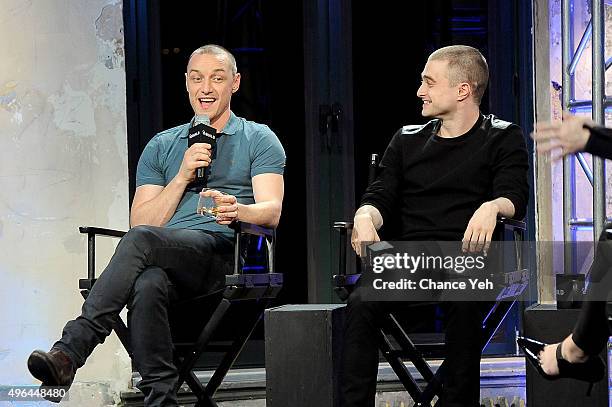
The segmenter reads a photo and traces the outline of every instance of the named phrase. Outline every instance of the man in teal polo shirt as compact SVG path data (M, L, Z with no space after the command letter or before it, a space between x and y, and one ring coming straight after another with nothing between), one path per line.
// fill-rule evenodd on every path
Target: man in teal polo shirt
M157 134L147 145L138 163L136 181L137 187L130 214L131 229L120 242L113 257L86 299L80 316L66 324L61 337L48 352L34 351L27 362L31 373L46 386L68 386L72 383L76 369L82 366L95 347L110 334L114 320L126 305L134 363L142 378L138 386L145 396L145 406L176 406L177 402L173 389L178 377L173 361L167 306L169 299L168 288L170 281L184 299L221 289L228 264L224 259L233 252L232 232L228 225L235 220L275 227L280 219L283 195L284 150L274 133L266 126L237 117L230 110L231 95L239 89L240 78L234 57L225 49L216 45L206 45L193 52L187 66L186 85L191 105L196 115L206 115L219 134L214 161L209 144L197 143L188 148L189 123ZM208 187L225 193L216 199L220 207L216 220L195 213L199 192L193 185L196 168L209 167ZM220 195L214 191L207 194Z

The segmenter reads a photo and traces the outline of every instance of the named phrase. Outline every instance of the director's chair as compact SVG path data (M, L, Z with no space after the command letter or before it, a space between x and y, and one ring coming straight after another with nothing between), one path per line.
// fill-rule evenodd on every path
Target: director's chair
M225 276L225 289L221 292L204 295L187 300L171 302L169 313L174 349L174 358L179 374L175 390L178 391L185 382L197 399L195 406L202 407L217 407L213 396L259 322L265 310L277 296L283 285L283 275L275 271L274 257L275 237L275 230L238 221L233 227L235 231L235 240L233 273ZM78 280L82 297L86 298L95 282L95 248L96 236L121 238L126 232L116 230L85 226L79 228L80 233L87 234L88 244L88 278ZM204 387L193 371L197 361L206 352L219 353L223 355L211 378ZM132 357L129 339L129 331L122 319L118 317L113 328L128 353ZM239 314L240 324L231 324L231 340L214 341L223 322L227 323L228 318ZM192 315L196 309L197 318L185 317L186 308ZM250 263L255 258L255 264Z
M443 343L427 343L417 346L401 324L395 312L384 314L378 330L378 341L379 349L417 406L430 406L433 399L440 394L443 376L446 368L443 360L435 373L426 360L422 348L443 347ZM507 236L512 236L514 243L512 271L505 274L506 287L486 314L482 322L482 351L487 346L504 320L527 286L527 271L524 267L522 250L526 226L525 222L502 217L498 219L493 237L493 241L505 241ZM349 237L353 226L353 222L335 222L333 226L340 234L338 274L333 276L333 288L340 299L346 301L361 277L361 273L346 273ZM369 184L375 180L378 161L378 154L372 154L368 174ZM409 371L405 361L410 361L420 374L426 384L422 388Z

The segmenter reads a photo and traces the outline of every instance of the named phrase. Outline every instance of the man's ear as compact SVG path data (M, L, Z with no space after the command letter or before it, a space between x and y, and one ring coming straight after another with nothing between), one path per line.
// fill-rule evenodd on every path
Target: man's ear
M185 75L185 88L187 92L188 93L189 93L188 82L188 77L187 73L183 74Z
M232 84L232 93L233 93L237 92L240 86L240 81L241 77L240 73L236 73L234 76Z
M466 82L458 84L458 88L457 99L458 101L462 101L472 95L472 88L470 84Z

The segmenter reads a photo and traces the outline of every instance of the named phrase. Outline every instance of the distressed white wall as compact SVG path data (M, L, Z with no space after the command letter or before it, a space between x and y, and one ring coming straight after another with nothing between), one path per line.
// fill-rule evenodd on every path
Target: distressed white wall
M78 279L86 276L86 239L78 234L78 225L93 225L126 229L128 222L128 197L123 20L120 0L0 0L0 324L0 384L26 384L35 382L26 369L26 358L34 348L48 349L59 336L64 323L78 315L82 301L77 289ZM98 347L86 365L77 374L76 382L104 383L108 386L77 384L70 405L98 405L114 391L126 387L130 377L129 360L113 334L104 344ZM114 246L112 241L99 244L98 265L104 265ZM80 400L78 389L85 387L100 394L83 395L99 399Z

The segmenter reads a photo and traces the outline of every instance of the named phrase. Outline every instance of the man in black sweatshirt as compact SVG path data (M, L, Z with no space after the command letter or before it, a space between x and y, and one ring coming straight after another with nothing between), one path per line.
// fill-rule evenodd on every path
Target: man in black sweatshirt
M385 224L399 224L400 231L395 240L423 241L427 240L462 241L464 250L472 252L485 250L491 240L498 216L520 219L525 216L528 196L528 158L522 131L518 126L480 113L479 106L488 82L487 62L478 50L467 46L449 46L431 53L422 73L422 81L416 95L423 101L422 116L434 119L424 125L403 127L393 137L382 159L378 178L368 188L355 215L351 244L359 255L362 242L380 241L377 231ZM409 306L409 303L364 301L362 287L357 287L348 300L341 388L342 405L346 407L373 406L375 397L378 359L376 325L382 313ZM439 406L479 406L480 344L483 303L465 301L442 304L446 317L447 367Z

